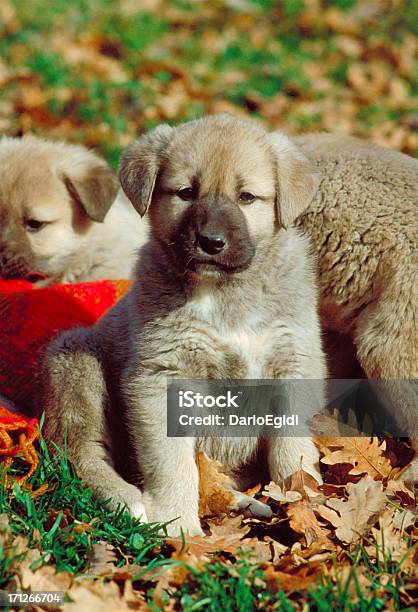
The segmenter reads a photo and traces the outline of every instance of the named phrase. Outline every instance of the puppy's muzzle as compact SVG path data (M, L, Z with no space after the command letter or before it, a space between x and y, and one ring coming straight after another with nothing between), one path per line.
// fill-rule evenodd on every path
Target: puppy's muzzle
M180 231L176 241L179 258L183 263L184 268L194 272L205 273L216 272L220 274L237 272L247 268L251 263L255 250L250 238L245 217L238 207L231 203L223 201L218 198L211 198L193 204L186 213L182 221Z

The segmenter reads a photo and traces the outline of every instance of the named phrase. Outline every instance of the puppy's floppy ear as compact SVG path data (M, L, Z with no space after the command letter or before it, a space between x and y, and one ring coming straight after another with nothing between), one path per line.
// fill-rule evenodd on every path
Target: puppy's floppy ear
M276 160L278 189L276 195L277 214L280 225L285 228L289 227L307 208L311 202L317 190L319 183L319 176L314 170L310 162L291 139L281 133L273 132L269 136Z
M74 160L68 159L62 169L61 177L65 184L69 193L83 208L88 216L93 220L97 222L103 222L107 213L115 199L119 189L119 185L116 173L111 169L105 161L101 159L91 152L85 151Z
M155 185L160 166L160 162L161 154L168 144L174 130L173 128L166 124L162 124L149 133L143 136L132 144L124 154L121 159L119 175L120 180L123 190L141 216L145 215L151 203Z

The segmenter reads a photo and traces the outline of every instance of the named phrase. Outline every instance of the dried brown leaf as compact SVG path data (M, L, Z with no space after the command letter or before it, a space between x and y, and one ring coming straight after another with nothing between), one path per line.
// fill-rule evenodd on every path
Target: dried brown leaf
M271 481L265 488L262 493L265 496L281 503L293 503L302 499L302 494L298 491L285 491L275 482Z
M258 493L261 491L261 484L257 484L256 486L246 490L244 493L247 497L251 497L252 498Z
M96 612L121 612L131 610L147 610L149 609L141 594L126 586L122 593L117 583L113 581L106 582L102 580L88 581L84 581L81 583L74 583L67 593L71 600L70 602L65 604L65 610L77 612L90 612L93 610Z
M273 565L268 565L264 571L265 579L269 584L270 588L274 591L281 589L288 594L305 590L311 587L321 574L321 570L320 566L312 566L306 565L290 569L287 571L276 570Z
M336 535L340 541L348 544L356 541L368 531L376 521L379 514L385 507L387 497L383 490L382 482L374 481L368 474L357 483L350 483L346 486L348 497L347 501L333 498L328 500L325 505L320 506L315 510L320 516L331 523L336 529Z
M408 529L412 526L416 524L417 520L417 513L416 508L414 512L412 512L409 510L396 510L392 518L393 525L394 529L396 529L403 532Z
M400 502L403 507L415 509L417 505L416 500L416 495L405 483L400 480L389 480L386 490L389 497L396 499Z
M309 501L306 499L290 505L287 511L287 514L290 519L290 527L296 532L303 535L307 546L311 546L314 542L327 542L328 540L329 531L322 527L319 522Z
M249 531L249 527L242 524L242 516L232 517L225 516L220 520L212 519L208 521L211 530L211 534L203 537L199 536L180 538L169 538L166 543L170 544L177 550L181 549L184 542L184 548L189 552L197 557L211 553L224 552L234 553L244 546L242 540Z
M43 566L33 572L29 566L35 559L31 558L31 556L26 556L23 562L19 565L18 572L22 588L32 591L67 591L71 586L73 578L68 572L57 572L53 566ZM39 552L37 556L39 557Z
M302 469L300 469L291 476L290 491L296 491L300 493L302 497L306 499L320 495L321 493L319 488L320 484L313 476Z
M349 475L360 475L366 473L378 481L389 477L392 471L391 463L384 453L386 449L386 442L379 443L378 438L358 437L318 437L314 440L319 446L321 451L325 455L320 459L321 463L330 466L347 463L353 466L349 471Z
M409 565L411 570L413 561L412 557L413 553L413 549L409 545L401 531L395 528L394 523L396 511L387 510L379 518L378 522L379 528L373 527L371 530L372 536L377 546L367 546L366 550L371 558L376 558L380 563L384 563L388 559L399 562L402 561L403 570Z
M220 462L209 459L206 454L202 452L197 452L196 461L199 472L199 514L201 517L208 516L218 516L227 512L234 505L234 497L231 488L231 479L223 472L223 468Z

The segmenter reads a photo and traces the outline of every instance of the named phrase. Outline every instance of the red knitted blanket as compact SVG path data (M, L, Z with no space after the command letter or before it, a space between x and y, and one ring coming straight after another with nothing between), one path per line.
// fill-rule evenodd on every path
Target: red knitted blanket
M33 392L38 382L38 370L41 358L47 344L59 333L72 327L92 324L128 290L131 281L103 281L70 285L59 285L40 289L26 281L0 281L0 462L3 458L8 464L17 453L23 456L29 465L30 473L35 467L38 460L32 443L38 435L36 420L31 420L7 410L7 402L2 402L2 396L25 411L33 408L32 401Z

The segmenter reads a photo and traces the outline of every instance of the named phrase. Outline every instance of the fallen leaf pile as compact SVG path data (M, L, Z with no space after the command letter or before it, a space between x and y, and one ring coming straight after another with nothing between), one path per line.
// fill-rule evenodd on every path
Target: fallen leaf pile
M20 536L14 537L13 546L4 539L12 538L0 516L0 546L13 552L16 569L15 587L33 590L62 590L71 598L64 610L134 610L147 609L147 601L151 596L154 604L165 609L174 609L176 590L186 583L193 585L193 574L218 561L232 571L243 555L262 570L260 584L275 594L282 589L297 607L303 605L303 592L324 580L348 580L354 570L363 589L367 589L369 584L365 568L360 564L353 568L353 556L361 545L366 550L369 564L397 564L396 577L408 576L407 586L401 589L400 597L406 607L417 603L417 554L416 501L413 490L397 479L399 472L392 464L405 462L405 443L391 441L391 452L387 453L387 444L374 438L318 438L316 442L321 450L321 461L326 480L322 485L301 469L293 475L287 489L284 483L271 482L245 492L250 497L256 496L271 507L273 514L267 519L248 518L231 508L230 483L220 464L199 453L198 463L201 476L200 505L205 537L183 537L167 539L166 543L169 565L154 567L127 564L117 567L119 551L105 542L93 544L84 573L78 577L65 572L56 573L52 566L42 564L39 551L31 549L22 560L18 558L26 549L26 541ZM355 587L350 585L350 593L353 603L357 597ZM51 525L57 517L51 514ZM384 580L393 580L389 575Z
M386 443L373 438L318 438L317 443L321 450L321 462L330 480L321 485L309 474L301 470L294 474L288 489L281 483L270 482L261 490L260 486L248 491L247 495L261 495L261 500L271 505L273 512L271 519L244 518L230 510L229 485L218 462L211 461L205 456L199 457L199 465L205 476L201 489L201 509L213 508L216 517L201 516L208 535L167 541L173 549L173 558L183 561L189 568L199 568L215 558L232 564L243 551L264 570L264 580L274 592L280 589L298 601L298 594L327 577L334 579L335 567L332 560L337 558L339 571L343 573L352 566L351 555L358 545L366 546L371 563L380 562L383 558L399 562L399 571L411 575L411 594L406 589L403 595L406 605L416 602L416 545L418 537L416 526L416 501L413 491L397 478L401 470L394 468L386 454ZM179 572L175 567L156 580L155 603L161 602L161 590L174 593L176 588L190 577L190 569ZM219 504L223 484L226 484L223 513ZM402 464L403 446L398 442L398 458ZM342 472L341 465L348 467Z
M322 129L363 136L383 145L414 154L417 148L416 81L416 15L409 0L351 0L331 1L315 0L276 2L257 0L220 0L216 2L151 0L136 3L131 0L94 0L90 2L47 4L41 0L2 0L0 8L1 53L0 58L0 130L11 135L35 130L45 136L79 142L100 149L115 165L121 150L138 134L160 122L191 119L207 113L228 111L260 116L272 127L292 132Z

